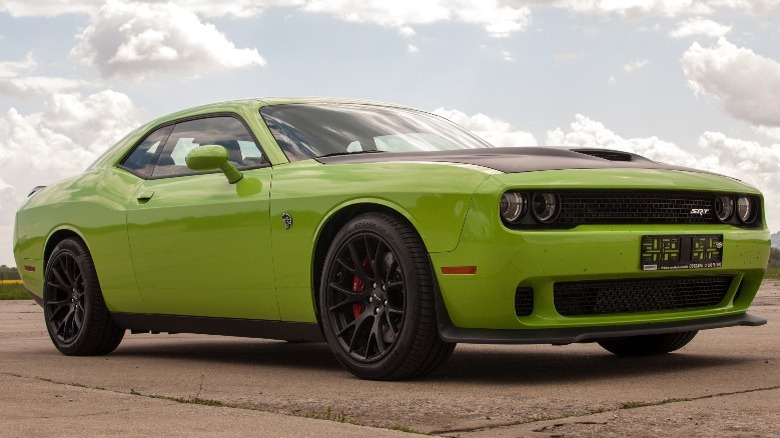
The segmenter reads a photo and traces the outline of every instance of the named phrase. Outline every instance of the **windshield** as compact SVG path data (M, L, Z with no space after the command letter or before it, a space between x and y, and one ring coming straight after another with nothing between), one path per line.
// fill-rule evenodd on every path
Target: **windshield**
M265 122L282 150L290 161L294 161L331 155L372 152L394 152L439 151L494 147L461 127L440 117L416 111L367 105L341 104L287 104L263 107L260 111Z

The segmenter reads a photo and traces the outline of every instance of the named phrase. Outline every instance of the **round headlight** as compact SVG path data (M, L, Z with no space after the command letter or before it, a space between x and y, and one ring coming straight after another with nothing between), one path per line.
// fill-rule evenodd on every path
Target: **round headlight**
M556 218L559 211L559 205L557 196L552 193L534 193L532 201L532 212L535 219L542 223L547 223L551 222Z
M517 222L525 215L526 209L526 203L524 195L522 193L514 192L507 192L503 194L500 203L500 213L502 218L508 222L513 223Z
M733 215L734 211L734 203L733 199L729 196L717 196L715 202L715 211L718 218L721 222L726 222L730 221Z
M737 198L737 214L739 219L742 223L749 224L753 222L755 218L756 214L754 204L752 199L746 196L741 196Z

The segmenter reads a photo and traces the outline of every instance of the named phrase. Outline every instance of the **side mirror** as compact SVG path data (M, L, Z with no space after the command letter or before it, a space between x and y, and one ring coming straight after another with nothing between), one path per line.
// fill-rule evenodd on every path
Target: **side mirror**
M243 178L242 173L235 168L229 161L229 153L225 147L218 145L203 145L195 148L188 153L185 159L187 167L196 171L221 170L225 175L230 183L234 184Z

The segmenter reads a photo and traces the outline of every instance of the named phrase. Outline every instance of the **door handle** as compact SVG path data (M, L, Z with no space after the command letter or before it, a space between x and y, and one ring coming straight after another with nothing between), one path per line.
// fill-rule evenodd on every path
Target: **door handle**
M144 203L148 201L153 197L154 193L153 191L147 191L143 192L137 196L137 200L142 203Z

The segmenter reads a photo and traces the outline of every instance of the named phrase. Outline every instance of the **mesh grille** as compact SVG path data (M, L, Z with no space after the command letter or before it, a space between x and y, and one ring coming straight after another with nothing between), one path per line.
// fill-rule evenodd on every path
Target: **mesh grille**
M713 306L721 302L727 292L733 277L729 276L697 276L695 277L678 277L655 279L638 279L571 282L555 283L554 288L554 303L559 314L567 316L641 312L697 308Z
M668 191L669 192L651 191L560 191L559 195L561 203L561 211L555 222L561 224L639 224L643 223L660 224L694 224L719 222L713 214L715 195L711 193ZM709 210L703 214L691 214L692 209Z
M516 290L515 301L516 316L527 316L531 314L533 310L533 288L529 287L522 287L518 286Z

